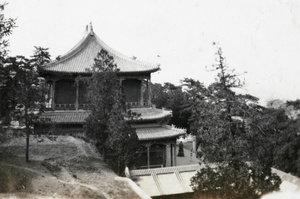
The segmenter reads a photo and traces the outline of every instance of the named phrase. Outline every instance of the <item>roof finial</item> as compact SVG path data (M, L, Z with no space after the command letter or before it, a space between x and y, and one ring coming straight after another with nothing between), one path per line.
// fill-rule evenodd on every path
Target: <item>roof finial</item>
M93 36L94 34L93 29L92 22L90 22L90 35Z

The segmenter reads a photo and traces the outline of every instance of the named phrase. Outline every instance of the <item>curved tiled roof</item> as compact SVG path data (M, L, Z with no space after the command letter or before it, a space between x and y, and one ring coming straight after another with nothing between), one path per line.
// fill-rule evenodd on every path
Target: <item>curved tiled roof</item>
M136 182L146 193L152 197L155 196L170 195L188 193L194 192L190 185L190 179L204 166L197 165L192 165L180 166L160 168L154 169L132 170L129 173L137 178Z
M193 191L190 185L190 179L195 176L196 172L200 172L203 167L208 166L212 168L217 166L214 164L197 164L191 165L159 168L151 169L131 170L130 174L136 178L137 178L135 182L148 194L152 197L155 196L168 195L188 193ZM282 181L280 185L280 192L272 193L275 195L267 195L262 198L285 198L299 198L300 194L300 179L297 177L274 168L272 168L272 172L278 175ZM280 195L285 193L288 195Z
M202 167L198 164L193 164L191 165L176 166L170 167L164 167L160 168L146 169L132 170L129 172L133 175L137 176L152 175L162 174L167 173L180 172L197 171L201 171L199 170L205 166L202 166Z
M43 113L42 114L40 117L42 119L49 119L51 122L61 124L76 124L74 123L80 124L84 123L89 114L87 111L47 111Z
M160 139L175 138L186 134L186 133L185 129L179 129L172 126L164 125L166 126L161 126L145 128L137 128L136 131L138 137L140 141L153 140Z
M159 70L159 64L153 64L137 60L124 55L116 51L103 42L93 31L94 30L90 29L82 40L67 53L59 58L59 60L50 63L40 68L40 72L59 73L90 73L85 69L93 67L94 60L98 52L102 49L106 50L109 54L113 56L115 62L121 73L131 73L150 72L154 72Z
M140 119L145 120L152 120L164 118L170 116L172 116L172 111L170 110L161 109L153 108L131 108L133 109L129 109L133 112L141 115L140 118Z
M41 118L48 119L49 119L54 123L84 123L86 118L90 115L88 111L80 111L73 110L75 111L68 110L70 111L47 111L43 113L42 112ZM133 108L132 111L136 113L142 115L138 118L133 121L140 120L152 120L164 118L172 115L172 111L164 110L165 109L147 108Z
M174 126L164 125L165 126L156 125L158 126L149 125L141 126L137 125L136 127L135 125L137 135L139 139L139 140L143 141L150 140L160 139L175 138L186 134L186 130L184 129L175 128ZM89 116L89 112L87 111L46 111L39 117L42 119L47 119L54 123L59 124L81 124L85 123L85 119ZM161 109L153 109L157 111Z

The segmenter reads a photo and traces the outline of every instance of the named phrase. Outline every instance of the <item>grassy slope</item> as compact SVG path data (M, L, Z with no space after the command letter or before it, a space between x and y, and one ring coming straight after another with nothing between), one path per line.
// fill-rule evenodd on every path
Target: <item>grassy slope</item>
M0 144L0 197L41 198L55 197L56 198L139 198L126 184L115 181L114 179L117 175L109 169L91 145L79 139L68 136L59 136L53 139L48 139L46 136L33 138L33 135L30 140L30 157L31 161L28 163L25 162L25 137L16 136L9 137L16 137L5 141L5 143Z

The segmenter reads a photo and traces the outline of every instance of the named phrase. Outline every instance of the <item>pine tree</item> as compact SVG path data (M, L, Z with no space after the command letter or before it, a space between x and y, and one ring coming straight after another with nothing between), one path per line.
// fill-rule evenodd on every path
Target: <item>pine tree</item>
M119 71L114 61L113 57L108 54L108 52L102 49L95 59L95 63L91 70L92 76L86 80L88 87L88 94L90 114L86 121L86 131L87 135L90 139L94 140L97 147L102 153L105 161L108 156L116 158L112 163L114 168L116 168L118 174L121 174L125 165L129 166L132 162L139 147L138 139L134 130L129 126L125 120L126 112L126 108L124 96L118 76Z
M11 35L13 30L16 26L16 20L14 19L8 18L8 19L4 17L3 10L4 10L7 3L3 3L5 4L0 4L0 96L1 94L0 101L0 118L8 115L12 108L8 98L7 97L7 93L9 90L8 85L11 83L12 77L15 73L8 67L7 67L5 63L8 55L8 52L9 40L6 38ZM9 122L9 118L5 117L3 122L6 126Z
M34 123L38 120L38 116L41 112L43 108L45 99L45 91L41 83L37 69L39 63L34 60L26 58L23 56L17 56L15 57L10 57L5 60L5 65L12 71L14 71L15 76L11 77L10 84L7 84L9 87L7 95L8 98L11 103L13 114L15 119L19 120L20 125L25 127L24 131L26 135L26 161L29 161L29 138L32 133L33 135Z
M261 161L255 161L249 159L251 150L250 145L256 141L250 136L251 132L247 127L246 121L248 117L252 117L256 110L252 108L257 106L257 98L249 95L236 94L233 89L239 88L243 85L239 79L237 74L226 65L221 48L218 48L217 55L217 64L212 68L219 72L215 82L206 89L198 86L190 90L191 96L195 99L192 104L191 129L194 134L196 134L200 143L201 151L200 156L208 163L215 163L214 169L208 166L204 168L193 177L191 181L191 185L196 192L205 196L215 198L258 198L263 194L278 190L281 182L280 178L271 172L271 165L261 164ZM264 143L259 143L261 147Z

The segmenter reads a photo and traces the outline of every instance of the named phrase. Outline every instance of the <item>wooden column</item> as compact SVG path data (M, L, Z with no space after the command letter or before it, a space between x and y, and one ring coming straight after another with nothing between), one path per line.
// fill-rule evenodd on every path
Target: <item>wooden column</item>
M143 106L143 100L144 102L143 97L143 79L141 79L140 93L140 106Z
M164 145L163 158L163 167L166 167L166 153L167 147L168 146Z
M147 86L148 98L148 103L147 101L149 107L150 105L151 107L151 94L152 96L151 87L151 79L149 78L147 82Z
M51 105L52 110L55 110L55 88L56 80L53 80L52 91L51 96L52 100Z
M76 96L75 109L78 110L79 108L79 83L78 79L75 79L76 91Z
M176 143L175 141L174 148L174 166L176 166L176 155L177 157L176 152Z
M174 145L170 144L170 148L171 158L170 156L171 160L171 168L173 165L173 146Z
M123 78L120 78L119 81L119 85L122 86L122 82L126 79Z
M150 166L150 145L147 145L147 167L149 170Z

